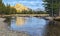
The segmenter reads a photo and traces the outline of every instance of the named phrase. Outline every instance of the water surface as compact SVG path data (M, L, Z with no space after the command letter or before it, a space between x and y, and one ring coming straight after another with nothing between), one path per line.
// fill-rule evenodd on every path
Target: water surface
M13 30L19 31L23 31L31 35L32 36L44 36L46 31L45 32L47 24L47 20L41 18L31 17L16 17L15 19L11 19L11 23L10 28Z

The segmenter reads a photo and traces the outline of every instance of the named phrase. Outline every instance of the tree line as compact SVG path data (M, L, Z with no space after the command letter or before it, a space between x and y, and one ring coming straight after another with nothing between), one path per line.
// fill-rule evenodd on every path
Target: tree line
M43 0L45 9L48 14L50 14L50 16L60 16L60 0Z
M24 10L21 12L17 12L17 10L9 5L10 4L5 5L2 1L3 0L0 0L0 14L46 14L46 12L42 11L34 11L31 9L29 9L29 11Z
M16 9L11 7L9 7L11 6L7 4L6 6L2 1L3 0L0 0L0 14L15 14L16 13Z
M19 14L49 14L47 12L43 11L40 10L40 11L29 10L27 11L25 10L21 12L16 13Z

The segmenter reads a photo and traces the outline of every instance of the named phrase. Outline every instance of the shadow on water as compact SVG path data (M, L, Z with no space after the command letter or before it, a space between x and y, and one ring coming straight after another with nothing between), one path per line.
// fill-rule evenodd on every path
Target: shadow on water
M54 21L50 21L48 25L47 26L47 32L46 36L60 36L60 22Z
M4 17L7 18L3 21L8 24L9 27L11 23L11 17Z

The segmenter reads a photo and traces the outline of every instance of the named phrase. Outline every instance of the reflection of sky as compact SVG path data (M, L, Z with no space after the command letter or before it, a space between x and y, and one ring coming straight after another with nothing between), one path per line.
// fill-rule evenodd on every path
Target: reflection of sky
M46 27L46 23L47 25L46 20L42 19L39 18L39 19L35 17L28 17L30 18L26 17L27 18L22 17L26 20L25 23L21 26L17 26L15 21L11 22L11 29L15 30L28 32L28 33L32 35L37 36L36 34L40 35L41 36L42 36L42 34L44 31Z
M39 8L44 9L43 5L41 4L43 3L42 0L3 0L3 1L6 5L7 3L11 5L15 5L16 3L20 3L30 8L35 9Z

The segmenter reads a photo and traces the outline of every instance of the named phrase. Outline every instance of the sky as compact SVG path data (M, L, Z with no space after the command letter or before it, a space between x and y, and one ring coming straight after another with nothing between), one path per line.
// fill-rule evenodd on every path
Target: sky
M17 3L22 4L25 6L34 10L40 8L40 10L44 10L44 8L42 4L44 2L41 0L3 0L3 2L6 6L6 4L10 4L12 6L16 5Z

